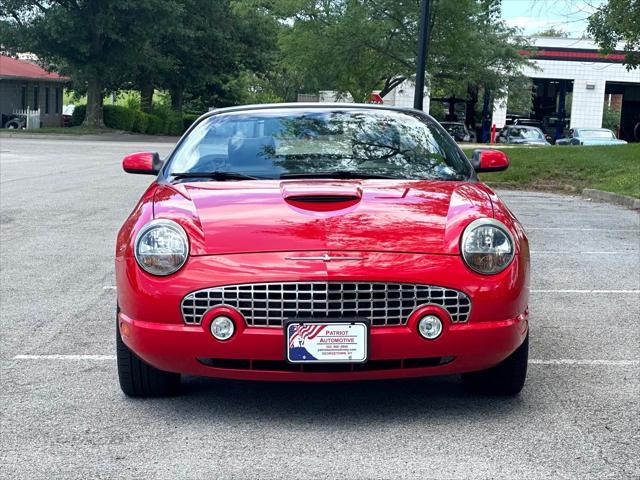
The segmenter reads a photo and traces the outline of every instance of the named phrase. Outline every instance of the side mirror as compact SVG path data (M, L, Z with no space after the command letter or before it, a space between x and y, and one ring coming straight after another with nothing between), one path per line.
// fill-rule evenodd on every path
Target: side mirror
M148 152L138 152L136 153L130 154L124 157L122 164L124 171L128 173L138 174L157 175L159 172L163 162L161 161L158 153Z
M509 161L507 155L503 152L499 150L487 149L475 149L472 155L471 163L476 172L494 172L506 170L509 165Z

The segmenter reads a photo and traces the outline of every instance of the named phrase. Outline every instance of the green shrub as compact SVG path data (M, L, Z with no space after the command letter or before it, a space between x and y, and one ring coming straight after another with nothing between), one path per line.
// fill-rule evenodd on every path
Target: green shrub
M135 110L135 115L134 122L132 127L132 131L139 133L146 133L148 126L148 119L149 115L139 110Z
M156 115L148 115L148 123L146 133L153 135L163 134L164 124L164 120L160 117Z
M122 91L118 93L116 100L116 105L123 106L130 109L135 110L140 110L140 93L137 91L128 90L130 91Z
M171 115L163 115L155 114L158 116L162 119L162 126L161 133L165 135L167 134L171 123Z
M118 130L129 131L154 135L163 135L180 136L201 116L197 114L181 114L161 109L156 109L153 114L148 114L142 111L117 105L104 105L103 110L104 123L106 127ZM71 126L80 126L84 121L86 114L86 105L76 105L72 117Z
M200 116L201 115L195 114L183 114L183 132L185 132Z
M136 116L136 111L128 108L116 105L105 105L103 108L104 122L105 126L118 130L131 131L133 127Z
M605 103L603 110L603 114L602 127L613 130L617 133L617 130L620 125L621 121L621 111L616 111L611 108Z
M86 114L86 105L76 105L72 115L71 123L71 126L80 126L84 121Z
M167 134L173 136L180 136L184 132L183 121L183 116L176 114L174 114L168 117L168 123L166 131Z

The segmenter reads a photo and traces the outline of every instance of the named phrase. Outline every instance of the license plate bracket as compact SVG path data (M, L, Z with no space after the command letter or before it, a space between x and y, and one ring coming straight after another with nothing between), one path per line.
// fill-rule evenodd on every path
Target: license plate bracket
M292 319L285 323L285 356L288 363L364 363L368 360L369 321L359 319L349 320Z

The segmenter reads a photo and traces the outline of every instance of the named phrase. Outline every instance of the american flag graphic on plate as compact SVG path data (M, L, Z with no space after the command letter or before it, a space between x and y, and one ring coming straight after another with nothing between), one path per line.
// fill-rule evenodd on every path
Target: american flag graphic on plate
M289 338L289 347L292 348L295 346L303 347L307 339L313 339L324 329L326 325L322 324L293 324L294 329L294 333Z

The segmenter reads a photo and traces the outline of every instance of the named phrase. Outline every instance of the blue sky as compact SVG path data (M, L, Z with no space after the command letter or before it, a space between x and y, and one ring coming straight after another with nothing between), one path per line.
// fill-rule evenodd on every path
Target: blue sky
M602 4L606 0L502 0L502 16L509 25L521 28L524 34L532 34L551 27L564 30L569 33L571 37L579 38L585 33L587 24L586 18L594 11L596 7Z

